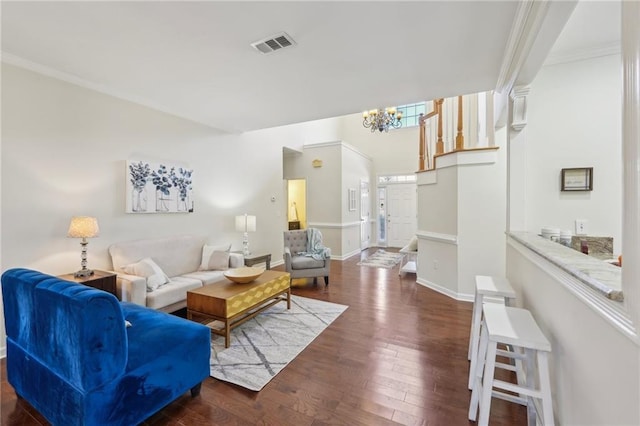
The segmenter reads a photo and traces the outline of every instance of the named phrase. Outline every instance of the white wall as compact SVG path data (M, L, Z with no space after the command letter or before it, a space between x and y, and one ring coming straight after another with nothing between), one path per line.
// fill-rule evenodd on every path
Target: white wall
M588 235L614 237L614 253L620 253L621 247L622 194L621 131L621 60L619 54L597 58L543 67L532 84L528 100L528 123L526 129L526 231L539 232L541 227L554 226L575 231L574 222L576 218L588 219ZM590 192L560 192L560 174L561 168L594 167L594 189Z
M556 424L573 425L640 425L640 418L638 413L640 365L640 352L637 345L584 303L559 282L556 276L542 269L516 249L507 247L507 274L517 293L517 304L529 309L551 343L550 373ZM551 265L550 271L556 268Z
M282 146L300 147L305 143L337 139L338 120L325 120L235 135L220 135L207 127L115 98L15 67L2 64L2 231L2 268L27 267L55 275L75 271L81 265L79 240L65 238L70 218L74 215L92 215L98 218L102 234L89 242L89 268L106 269L111 267L107 252L108 245L118 241L188 233L206 236L210 242L231 242L234 249L240 249L242 235L234 230L234 216L245 212L257 215L257 231L249 236L253 252L271 252L275 263L282 260L282 232L286 227L286 202L282 177ZM191 214L160 214L138 215L124 213L125 163L127 159L174 161L187 164L194 169L195 212Z
M458 176L457 169L453 167L439 169L435 172L426 172L429 173L436 173L437 180L436 184L421 185L419 181L418 190L418 229L421 231L433 232L442 234L457 235L458 231Z
M458 175L456 167L448 167L425 173L435 176L436 183L422 184L423 176L418 176L417 196L418 214L418 236L423 233L432 234L439 234L447 238L455 240L458 236ZM450 241L434 239L427 239L419 237L417 281L452 297L457 298L458 292L458 246Z
M374 182L374 189L375 187L375 180L372 175L373 165L371 159L367 157L349 145L344 144L342 148L342 177L341 181L342 189L342 223L347 225L343 228L342 250L342 254L347 255L360 252L360 230L361 206L360 191L361 181ZM348 189L355 189L356 193L356 207L354 211L349 211ZM374 211L372 203L375 202L375 196L369 198L370 203L369 211Z
M291 159L288 173L292 173L307 180L307 222L309 227L314 227L321 230L324 244L332 249L332 256L340 256L342 244L341 219L342 200L341 193L342 157L341 148L341 142L331 142L323 141L321 143L305 147L301 156ZM312 162L319 159L322 163L322 167L313 167Z
M356 211L348 211L348 189L353 188L359 193L360 181L371 179L372 161L354 148L340 141L306 145L300 155L291 155L286 158L285 178L305 178L307 182L307 210L309 226L315 227L321 230L325 245L331 248L333 257L343 258L360 251L360 229L359 225L360 215L358 197ZM322 160L322 167L312 167L313 160Z
M362 114L352 114L340 118L341 122L341 139L367 156L373 158L374 175L389 174L409 174L419 170L419 127L413 127L391 130L387 133L372 132L362 126Z
M614 253L619 253L621 245L622 193L621 117L622 99L621 61L619 54L544 67L531 84L527 102L527 124L522 132L510 134L510 159L512 194L509 207L511 214L511 229L538 232L542 226L554 225L574 231L573 221L577 218L589 219L589 235L614 236ZM552 345L551 374L555 416L558 424L577 425L640 425L637 401L640 397L640 348L582 297L572 293L565 284L572 277L513 242L507 248L506 268L508 277L518 293L518 304L531 311ZM594 190L589 192L564 193L560 191L560 169L569 167L594 167ZM519 173L524 165L525 174Z
M458 233L460 237L458 248L459 269L458 274L458 293L470 299L475 291L475 275L505 276L506 184L506 164L507 158L505 146L505 131L496 134L496 145L500 147L496 152L496 163L472 165L459 167L458 212Z
M475 275L504 275L506 212L506 153L504 149L478 151L462 151L438 158L439 169L418 174L418 223L419 229L418 282L460 300L473 300Z
M283 196L281 145L303 144L309 133L326 138L335 137L336 128L329 119L323 129L314 122L310 133L302 124L236 135L219 135L207 127L14 67L3 65L3 123L2 192L4 233L3 237L4 267L27 266L55 274L73 271L79 266L79 243L65 236L71 215L85 214L98 216L102 235L89 243L89 265L98 268L110 268L106 250L109 244L121 240L181 233L205 234L212 242L232 242L235 248L241 248L241 235L234 230L233 215L246 212L257 215L257 232L250 236L254 251L271 251L276 259L281 258L281 231L286 225L286 201ZM191 214L167 214L133 215L124 213L125 159L148 159L186 163L195 170L194 179L195 212Z

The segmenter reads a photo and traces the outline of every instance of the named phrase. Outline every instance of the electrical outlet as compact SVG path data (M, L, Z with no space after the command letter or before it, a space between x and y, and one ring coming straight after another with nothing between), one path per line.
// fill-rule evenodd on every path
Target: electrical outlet
M589 232L587 230L588 220L586 219L576 219L575 222L575 233L578 235L585 235Z
M434 270L437 270L439 265L439 261L438 260L434 260L433 262L433 266Z

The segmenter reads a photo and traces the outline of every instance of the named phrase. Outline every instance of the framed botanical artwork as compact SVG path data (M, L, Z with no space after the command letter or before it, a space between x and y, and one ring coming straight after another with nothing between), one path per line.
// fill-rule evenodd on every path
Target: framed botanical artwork
M356 209L357 204L356 197L356 189L354 188L349 188L348 191L348 210L351 211L355 211Z
M138 160L136 161L126 161L126 167L127 178L126 185L126 213L189 213L194 211L192 189L193 170L185 167L161 163Z
M563 168L561 172L561 191L593 191L593 170L592 166L587 168Z

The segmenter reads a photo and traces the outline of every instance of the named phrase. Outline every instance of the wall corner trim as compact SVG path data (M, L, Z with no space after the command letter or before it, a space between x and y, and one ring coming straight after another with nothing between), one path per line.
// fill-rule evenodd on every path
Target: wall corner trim
M418 186L425 185L429 185L436 184L437 182L437 170L433 169L432 170L422 171L416 173L417 177L417 184Z
M451 298L458 301L473 302L474 298L473 294L456 293L447 288L434 283L424 279L418 277L416 282L421 285Z
M498 158L497 153L499 147L489 147L487 148L478 148L458 151L454 151L436 156L434 159L436 166L436 170L442 168L466 165L475 165L496 163Z
M458 236L456 235L439 233L427 231L421 231L419 230L416 234L418 239L422 239L427 240L449 244L458 245Z

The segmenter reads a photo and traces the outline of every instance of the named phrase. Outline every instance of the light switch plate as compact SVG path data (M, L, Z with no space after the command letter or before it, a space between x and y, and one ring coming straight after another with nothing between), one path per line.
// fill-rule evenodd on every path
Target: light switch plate
M575 233L578 235L587 235L588 233L587 229L588 221L587 219L576 219L575 222Z

